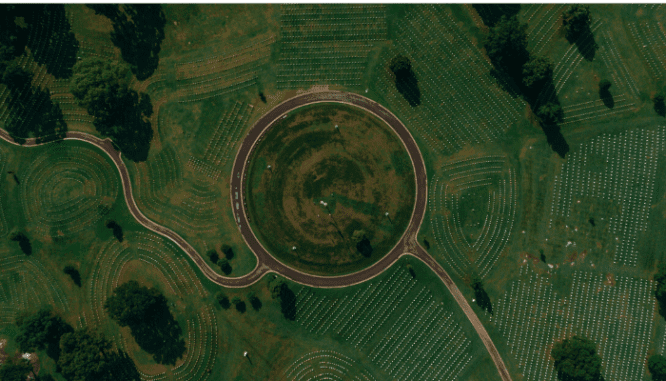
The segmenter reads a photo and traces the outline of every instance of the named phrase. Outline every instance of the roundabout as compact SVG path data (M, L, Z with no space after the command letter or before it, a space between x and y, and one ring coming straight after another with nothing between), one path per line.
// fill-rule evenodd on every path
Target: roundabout
M376 117L362 109L339 103L319 103L294 110L285 118L281 118L258 140L248 168L245 196L252 229L263 245L282 262L305 272L321 275L333 275L353 272L368 266L380 259L401 239L413 212L415 183L413 168L404 147L391 128Z

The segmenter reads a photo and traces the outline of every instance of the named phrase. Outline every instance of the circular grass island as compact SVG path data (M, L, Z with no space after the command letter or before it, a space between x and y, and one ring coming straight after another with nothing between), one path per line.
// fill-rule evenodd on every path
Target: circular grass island
M308 273L320 275L341 275L357 271L369 266L387 254L401 238L410 221L414 206L415 194L415 177L412 164L404 145L392 129L380 119L365 110L340 103L319 103L298 108L273 124L257 143L248 163L245 191L250 226L262 245L274 256L286 265Z

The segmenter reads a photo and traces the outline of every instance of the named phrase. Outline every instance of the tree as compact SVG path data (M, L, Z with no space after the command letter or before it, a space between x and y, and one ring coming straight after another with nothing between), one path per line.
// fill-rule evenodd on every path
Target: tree
M657 284L655 292L655 296L659 305L659 311L662 316L666 317L666 262L661 262L657 267L658 271L656 275L655 273L654 279Z
M407 264L406 267L408 271L412 277L412 278L416 278L416 275L415 270L414 270L412 265L411 264Z
M421 102L421 94L418 85L418 80L412 68L410 60L405 56L401 55L397 55L389 62L389 68L393 74L395 82L396 88L404 97L411 107L417 107Z
M295 306L296 298L294 293L290 290L288 286L283 280L279 278L274 278L269 284L269 289L271 292L271 296L273 299L277 299L280 303L282 315L288 320L295 320L295 313L296 311Z
M65 274L69 275L75 284L79 287L81 287L81 279L80 274L76 268L70 265L66 265L63 271L64 271Z
M595 344L587 338L578 336L574 336L569 339L565 339L561 342L555 343L551 352L551 356L555 359L555 367L559 380L564 381L597 381L601 380L601 359L597 353Z
M89 114L95 117L94 124L96 128L101 134L112 138L123 154L133 161L146 161L153 133L149 119L152 114L152 105L148 94L140 94L129 88L129 75L127 67L116 62L95 58L87 58L78 62L73 69L74 74L70 84L70 90L79 104L87 110Z
M475 299L478 306L492 314L492 305L489 297L486 291L485 291L483 283L480 277L476 276L473 276L471 285L475 293Z
M558 103L549 102L539 107L537 111L537 116L541 120L542 124L550 125L554 125L559 123L563 118L563 112L561 107Z
M648 360L648 368L652 377L652 381L666 381L666 358L659 354L653 354Z
M25 381L27 377L33 370L33 365L31 365L29 361L21 358L22 359L11 359L0 367L0 381Z
M233 259L234 255L234 251L233 250L229 245L224 244L221 246L221 250L222 252L225 256L227 260L229 260Z
M60 350L59 343L62 335L73 331L72 327L64 321L58 316L47 310L42 309L35 314L26 318L20 319L16 322L20 331L16 337L16 341L19 347L22 352L34 352L38 350L47 350L47 354L57 362L60 354Z
M529 58L529 54L527 50L527 24L521 24L516 16L507 17L503 15L500 20L494 27L490 28L489 33L484 42L484 47L489 57L496 69L507 74L519 83L522 76L523 67Z
M111 318L117 322L122 327L142 324L149 317L150 313L154 307L160 304L166 304L166 299L158 290L139 285L138 282L132 280L118 287L114 290L113 295L106 300L104 307Z
M111 229L115 238L119 241L117 242L123 242L124 236L122 227L113 220L108 220L104 223L106 227Z
M600 81L599 86L600 92L607 91L608 91L611 86L612 85L610 81L606 79L604 79Z
M599 94L600 98L607 107L612 108L614 107L614 101L612 95L609 90L610 86L612 85L610 81L606 79L604 79L600 81L599 86Z
M231 273L232 269L230 265L228 260L225 258L220 258L217 263L220 267L220 268L225 275L229 275Z
M217 301L223 309L228 309L230 306L230 301L228 297L224 293L220 292L216 294L216 299Z
M115 353L112 348L112 343L101 334L88 331L84 329L65 334L61 337L61 355L57 363L61 369L61 374L69 381L112 381L111 366L113 363Z
M553 63L547 58L539 56L530 56L530 58L524 66L523 69L523 83L527 90L528 90L529 96L536 97L544 87L546 83L552 82L553 70Z
M666 117L666 110L665 97L663 93L664 92L660 92L655 95L653 99L654 109L657 114L663 117Z
M563 20L562 21L566 39L570 42L573 42L586 32L590 30L590 25L591 21L590 16L589 6L576 4L571 6L562 14Z
M255 310L258 311L262 306L262 304L260 300L253 291L249 291L247 295L247 298L250 303Z
M246 308L246 306L244 302L242 301L240 297L236 296L235 296L231 299L232 305L233 303L236 309L236 310L242 313L245 312Z
M218 255L216 250L214 249L210 249L207 253L208 256L212 263L213 262L215 264L217 263L219 259L219 255Z
M22 251L25 255L31 255L32 253L32 247L30 241L24 233L20 232L15 232L10 235L10 240L14 241L19 243L19 246Z
M364 230L355 230L352 236L352 240L356 245L357 251L366 257L370 257L373 251L370 241L367 237Z

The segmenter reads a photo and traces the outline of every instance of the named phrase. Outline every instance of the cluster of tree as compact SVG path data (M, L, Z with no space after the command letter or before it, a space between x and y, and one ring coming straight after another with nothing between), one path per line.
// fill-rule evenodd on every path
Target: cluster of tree
M352 235L352 241L355 245L357 251L365 257L369 257L372 255L373 249L372 245L364 230L355 230Z
M89 114L95 117L94 124L97 130L104 136L110 137L128 159L137 162L146 160L148 155L153 133L149 119L153 112L152 105L150 98L147 94L140 94L129 88L129 71L125 65L115 62L98 58L88 58L78 62L73 69L74 73L70 85L70 90L82 107L86 108Z
M213 249L209 250L207 254L210 260L215 264L217 264L225 275L229 275L232 271L230 260L234 258L234 254L233 249L228 245L224 244L221 246L221 250L225 257L220 258L217 252L217 250Z
M50 381L54 379L50 375L37 377L34 372L34 367L29 360L14 357L16 358L10 358L5 361L0 368L0 381L26 381L29 375L36 380L45 380Z
M119 242L123 242L123 231L122 227L113 220L108 220L104 223L106 227L112 230L114 236L118 241Z
M19 333L16 337L16 341L20 349L23 353L46 349L46 354L57 362L60 357L60 341L62 336L67 333L73 332L73 328L58 316L47 310L44 309L31 316L17 319L17 324L19 329Z
M166 22L166 18L160 4L125 4L121 6L108 4L87 5L98 14L104 15L112 21L113 27L111 34L111 41L120 49L123 60L128 63L138 80L144 80L150 77L158 66L161 43L164 38L164 29Z
M395 86L398 91L412 107L417 107L421 102L421 94L418 85L418 80L412 69L410 59L402 55L398 55L392 59L389 64L389 68L393 74Z
M471 285L474 292L476 304L483 309L487 311L491 314L493 313L492 309L492 305L489 297L486 291L485 291L483 283L480 277L474 276L472 279Z
M295 321L296 307L296 297L294 293L282 279L276 277L269 282L269 290L270 290L272 299L277 300L280 304L282 315L288 320Z
M71 277L72 281L79 287L81 287L81 277L79 271L74 267L70 265L68 265L64 267L63 272Z
M238 312L243 313L246 311L246 306L244 301L239 296L235 296L230 300L226 294L220 292L216 294L216 299L222 308L226 310L230 308L232 303ZM255 311L260 310L262 306L262 302L256 295L253 291L249 291L247 295L247 299Z
M653 381L666 381L666 358L659 354L653 354L648 360L648 368L651 375Z
M553 64L546 58L530 54L527 48L527 24L521 23L515 15L508 17L504 14L489 30L484 42L486 51L495 68L492 74L500 80L500 84L505 84L504 88L515 93L522 94L524 99L531 107L537 117L549 143L555 152L564 158L570 148L561 133L559 125L563 118L563 112L559 102L553 81Z
M657 300L659 307L659 311L662 316L666 318L666 262L661 262L658 266L658 271L654 278L657 284L655 292L655 296Z
M601 374L601 358L596 352L596 347L594 343L585 337L574 336L570 338L554 344L551 354L555 361L555 367L559 381L603 381Z
M26 235L24 233L20 232L15 232L11 234L10 235L10 240L17 242L18 242L20 248L22 252L26 255L31 255L32 253L32 247L30 241Z
M597 47L593 34L590 28L591 20L589 6L585 5L573 4L562 14L562 24L566 39L571 43L575 43L580 53L587 61L592 61L595 55Z
M666 108L664 92L660 90L653 98L653 103L655 112L659 115L663 117L666 117Z
M130 327L133 336L137 343L143 350L152 355L155 361L162 364L175 364L176 360L181 357L185 351L185 341L181 338L182 330L169 309L167 303L167 299L157 289L141 286L135 281L129 281L115 289L113 295L106 300L104 307L109 316L122 327Z
M477 12L486 26L491 27L495 25L503 16L507 17L511 17L517 15L521 8L521 4L473 4L472 6Z

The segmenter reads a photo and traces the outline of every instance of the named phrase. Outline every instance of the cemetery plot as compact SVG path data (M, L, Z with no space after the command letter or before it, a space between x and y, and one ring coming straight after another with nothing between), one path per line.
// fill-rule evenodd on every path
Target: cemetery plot
M302 288L296 296L296 321L311 332L322 335L332 334L368 354L372 362L395 379L416 380L455 379L465 368L471 359L470 348L471 342L462 331L461 327L454 321L450 310L434 300L430 290L410 275L406 269L395 265L384 279L367 283L363 288L338 299L320 295L308 288Z
M552 197L550 218L548 226L551 240L564 247L576 247L576 240L579 244L587 237L581 228L588 225L590 217L608 227L607 233L599 239L614 249L613 263L629 266L636 266L639 254L636 249L638 235L647 230L647 222L653 197L658 158L664 150L666 128L660 127L656 129L635 129L616 135L604 134L579 145L578 149L570 153L566 163L562 164L560 174L555 176ZM593 247L594 242L590 242L586 247Z
M0 274L0 318L0 325L15 323L15 319L21 313L26 313L40 307L50 305L62 312L67 312L69 308L68 298L55 280L50 276L42 263L33 258L27 257L23 254L13 255L8 251L4 251L0 260L0 266L3 270Z
M386 39L387 29L385 17L386 8L382 5L363 5L359 4L349 5L337 4L301 5L281 5L280 26L280 53L277 83L278 89L287 88L309 87L314 84L336 84L348 86L360 86L364 74L366 70L368 54L375 44Z
M562 21L561 14L566 9L566 5L562 4L527 4L522 8L525 8L523 20L527 23L528 27L527 31L528 35L528 47L529 51L537 55L545 53L544 48L550 44L548 43L557 37L562 26Z
M547 278L538 275L526 265L521 267L519 279L514 281L497 304L495 316L498 328L505 338L523 373L524 379L530 381L557 381L552 358L550 354L553 343L576 334L585 336L597 344L598 353L602 359L602 374L607 381L636 380L646 379L644 363L648 351L656 309L652 281L628 277L622 277L578 271L573 274L571 291L568 297L558 296Z
M354 360L338 352L327 350L317 350L309 353L296 360L285 371L280 380L287 381L334 380L371 381L377 381L371 374L358 366Z
M383 56L383 66L377 82L378 90L397 115L433 150L446 154L455 152L467 144L480 144L496 141L516 119L520 117L523 102L512 98L496 85L496 80L490 77L491 65L444 8L432 5L419 5L410 7L408 14L397 26L399 37L395 40L396 47L394 51L387 51ZM418 80L422 103L416 108L410 106L402 95L397 92L388 64L398 53L408 57Z
M20 197L25 217L41 235L68 236L89 228L104 215L103 209L108 208L114 203L118 195L119 187L115 168L95 150L78 146L68 146L59 144L50 147L34 159L26 168L20 186Z
M635 40L635 45L648 65L649 71L655 80L659 81L665 78L666 70L666 32L660 22L653 20L643 20L645 21L633 22L628 23L627 28L629 35Z
M516 191L516 175L505 157L501 155L468 158L448 163L443 166L441 175L435 177L431 183L430 199L428 205L436 244L444 250L444 257L452 269L462 278L473 268L482 278L488 274L504 249L511 235L517 206Z

